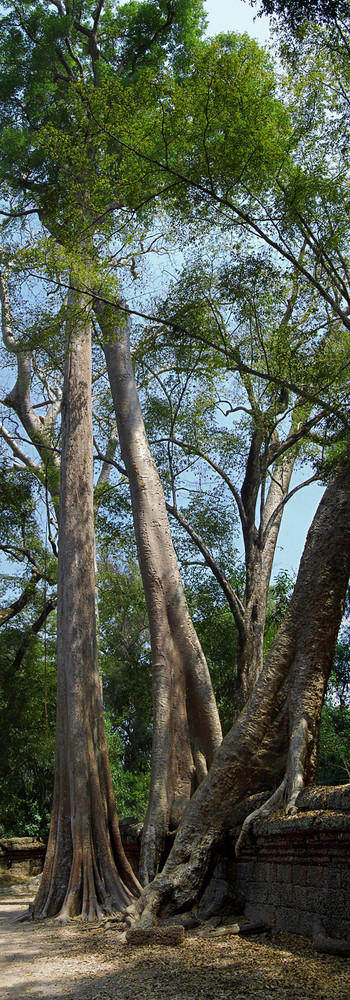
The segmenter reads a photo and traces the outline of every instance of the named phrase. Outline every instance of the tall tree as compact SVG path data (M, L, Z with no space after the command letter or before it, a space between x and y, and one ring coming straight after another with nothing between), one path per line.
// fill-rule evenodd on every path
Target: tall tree
M3 438L24 469L31 472L45 487L47 508L51 494L55 510L59 508L59 541L57 614L58 622L56 757L54 797L44 875L32 911L34 916L59 915L63 919L79 914L91 920L105 909L120 908L140 889L125 855L121 841L109 767L102 701L102 689L97 657L96 619L93 466L93 446L91 392L91 306L80 294L71 291L57 318L61 332L65 330L65 345L60 356L64 358L63 397L59 388L53 404L48 371L36 380L50 398L38 403L47 415L40 420L32 396L33 371L38 372L29 331L25 338L11 336L14 322L10 307L9 287L5 271L2 277L4 340L7 348L9 338L17 360L17 380L14 393L9 394L8 405L14 406L39 456L39 462L17 445L15 436L3 429ZM61 456L56 441L60 434ZM21 368L25 357L25 378ZM19 649L14 664L17 670ZM46 600L45 615L50 610Z
M195 0L168 4L162 0L121 9L87 3L78 11L60 3L48 10L41 2L28 3L24 9L15 2L2 21L3 46L0 87L3 112L2 142L8 153L2 176L17 201L3 212L9 220L36 212L51 235L50 243L75 288L68 295L62 415L62 446L59 514L60 537L58 603L58 699L56 773L53 812L43 880L32 911L38 917L59 913L63 919L79 913L90 919L109 907L121 907L139 888L122 850L108 764L97 661L94 579L95 559L93 525L91 386L91 326L88 300L79 289L82 283L91 295L97 276L94 236L110 235L109 214L129 204L137 207L145 181L136 171L128 192L122 163L112 165L107 151L101 151L90 106L107 107L111 98L125 115L125 104L134 107L129 83L142 67L178 64L180 73L186 62L188 43L197 39L203 23L202 5ZM122 87L111 97L109 85L111 71L122 79ZM216 744L221 734L216 712ZM179 816L181 791L174 812ZM84 247L81 255L76 248L77 243ZM3 298L3 317L7 307Z
M321 708L344 604L350 568L348 498L349 486L348 453L345 449L343 463L326 490L307 539L290 608L265 663L250 700L218 752L211 773L196 794L181 825L172 852L163 872L144 893L129 920L140 917L146 926L161 913L166 901L167 912L185 909L198 899L214 853L228 827L233 804L243 796L248 776L250 790L280 782L267 808L282 804L291 811L304 782L314 779ZM217 168L216 148L209 144L218 122L209 116L212 81L208 85L201 109L206 111L205 154L196 174L193 159L176 163L169 154L170 144L168 137L166 157L156 160L161 168L180 178L196 205L203 205L211 218L210 204L218 206L234 220L298 270L329 317L334 330L334 367L330 379L320 365L322 395L325 408L333 417L333 457L343 451L348 432L346 405L347 377L341 382L346 370L349 321L348 221L344 215L344 199L348 181L348 161L343 143L348 125L348 67L346 63L347 41L339 33L337 58L329 61L326 73L326 86L319 60L310 58L310 74L304 90L300 72L296 79L299 101L296 109L293 156L283 156L264 199L256 192L249 176L250 162L247 158L246 183L240 188L243 173L231 158L232 172L225 183ZM314 125L316 142L312 161L310 130ZM315 392L306 389L305 398L315 401ZM307 177L301 163L304 155L309 167ZM342 88L338 85L341 63L343 67ZM292 388L288 375L284 386ZM294 82L290 79L288 85L293 93ZM302 244L306 250L298 260ZM206 825L204 815L212 816ZM339 397L333 399L338 385Z
M152 422L152 437L159 435L158 453L168 459L169 500L168 509L187 533L221 586L237 624L238 634L237 668L240 705L246 701L262 668L264 633L269 584L282 516L288 501L295 493L290 484L295 461L310 437L321 446L325 435L325 415L322 405L314 406L283 387L283 371L291 371L297 341L315 345L315 331L309 328L310 302L300 288L297 274L279 274L268 264L258 259L232 265L229 277L218 268L216 283L197 266L192 274L182 273L176 290L168 300L166 310L176 329L176 340L171 330L159 331L156 341L156 356L164 363L165 375L153 374L150 349L144 364L151 404L147 419ZM209 495L218 476L226 508L233 503L238 515L244 543L245 589L243 598L232 586L206 535L200 500L193 501L195 473L198 498L205 493L207 476ZM182 499L185 489L183 467L186 460L191 462L190 502L186 510ZM304 388L314 383L319 356L315 346L315 358L303 375ZM324 339L317 336L319 350L325 352L324 340L334 342L328 326ZM265 386L265 377L276 375L281 384ZM249 359L253 353L256 367L255 376L249 372Z
M79 914L90 921L107 909L120 909L138 890L138 884L122 847L110 772L103 714L102 687L98 664L95 607L95 559L93 481L93 445L91 391L91 324L88 304L72 292L68 302L67 341L62 410L62 442L59 514L57 704L56 755L54 796L50 831L42 879L32 910L34 918L59 914L62 920Z
M216 855L230 826L233 806L245 795L248 786L250 792L278 785L263 813L283 803L286 810L291 811L304 784L315 779L319 729L323 698L333 659L338 629L342 616L350 571L350 520L348 514L350 482L347 456L342 467L326 489L308 534L291 603L248 703L219 748L210 772L193 797L181 824L171 852L163 870L143 892L138 903L132 905L127 914L129 922L140 920L142 926L150 926L166 910L167 915L189 909L198 901ZM251 816L242 831L244 837L251 821Z
M348 164L344 142L348 127L348 49L347 28L338 31L338 49L333 41L326 69L307 47L308 68L304 81L300 60L297 73L290 72L282 100L278 100L272 66L253 42L231 35L203 45L196 52L190 71L180 85L167 79L161 108L153 114L152 146L148 127L140 125L144 139L126 137L112 113L102 127L117 150L125 150L173 181L170 212L175 200L186 221L186 235L205 221L212 237L217 225L228 241L236 242L236 258L240 251L239 240L257 240L264 245L272 268L279 259L283 270L292 266L294 274L299 276L307 303L307 315L300 339L294 339L284 371L281 351L277 360L277 370L272 367L270 350L266 353L265 384L280 389L276 402L289 392L329 418L328 431L335 447L342 447L340 439L348 423L343 401L346 384L350 299L348 249L348 220L344 211L348 186ZM257 602L253 579L258 562L253 523L264 461L265 430L259 413L252 439L252 449L239 503L251 571L247 589L248 607L253 617L265 606L260 594ZM259 353L254 345L250 361L242 358L235 328L231 343L226 334L226 325L215 312L213 320L218 325L217 350L247 379L262 375ZM259 633L258 648L253 651L257 674L261 666L262 622L251 622L250 634L253 644ZM183 310L166 312L176 338L184 329ZM187 328L189 336L206 346L209 339L200 326ZM271 542L279 521L276 515L268 518ZM308 381L308 367L319 349L313 377ZM232 602L244 633L239 604ZM247 643L247 663L252 664L252 646ZM212 256L204 238L204 249L213 268ZM269 542L262 519L260 534ZM271 453L276 457L276 442L271 440ZM210 564L210 555L202 544L202 552ZM238 266L232 254L227 266Z
M104 340L104 349L117 423L122 457L124 461L130 487L135 532L149 618L152 651L153 735L150 799L142 837L140 875L144 885L152 880L158 868L166 831L176 829L192 793L206 774L221 740L221 728L207 664L190 617L170 532L162 485L149 446L142 417L129 347L129 322L112 308L105 305L96 309Z

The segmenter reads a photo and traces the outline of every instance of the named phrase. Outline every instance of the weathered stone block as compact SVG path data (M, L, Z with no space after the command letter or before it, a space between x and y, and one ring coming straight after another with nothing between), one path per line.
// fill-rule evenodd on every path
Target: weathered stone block
M277 878L278 882L285 884L291 884L292 880L293 872L292 863L286 863L284 864L277 864L276 869L277 867Z
M307 790L298 798L298 805L304 810L290 817L280 815L255 822L251 841L246 844L242 856L238 859L236 871L237 884L246 891L245 915L250 919L276 920L276 924L281 929L294 933L311 935L315 916L321 915L325 920L346 922L348 915L348 899L350 895L350 785L337 789L319 789Z
M312 863L312 859L310 859L310 866L307 872L307 883L310 888L316 888L322 886L322 869L319 865L315 865Z
M292 867L292 881L293 885L302 886L306 886L307 880L308 869L306 865L296 862Z
M264 921L270 925L273 926L275 922L275 908L269 904L246 904L244 916L248 920L255 921L260 920Z

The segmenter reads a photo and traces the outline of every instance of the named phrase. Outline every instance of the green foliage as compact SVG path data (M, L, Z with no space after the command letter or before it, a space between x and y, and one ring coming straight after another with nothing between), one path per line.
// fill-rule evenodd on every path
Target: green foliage
M341 709L345 707L350 708L350 626L348 620L346 625L341 631L337 644L333 667L328 686L328 695L334 704L338 705Z
M159 314L171 322L172 334L155 331L153 342L140 343L137 360L146 381L161 359L165 367L162 392L149 388L146 418L168 489L198 470L199 492L191 479L186 512L243 599L242 575L233 546L234 517L227 513L227 498L221 483L215 490L209 476L206 485L198 449L205 449L219 461L226 473L243 474L253 429L262 433L262 449L274 440L288 409L294 427L309 415L314 393L322 391L326 403L343 396L350 335L336 317L346 295L349 203L344 98L335 97L330 59L323 65L308 53L306 69L285 80L279 95L272 60L247 36L228 35L202 42L203 14L201 0L151 0L118 6L106 1L93 39L95 4L85 1L70 15L37 0L15 1L3 14L0 26L0 102L2 122L0 141L2 194L5 202L38 210L51 235L39 238L18 257L18 271L37 267L54 283L71 275L83 289L118 294L122 275L115 276L115 229L127 258L135 233L161 205L178 232L182 211L181 245L196 231L190 267L186 263ZM101 558L99 587L101 659L111 764L119 812L143 818L148 788L152 721L150 649L145 601L129 534L130 503L106 483L97 489L99 508L96 520ZM3 826L10 832L45 832L53 764L53 672L50 666L49 729L43 716L44 662L40 640L30 635L29 621L23 618L27 650L18 672L12 670L24 630L7 628L0 636L2 733L0 775ZM237 629L223 596L189 549L178 544L186 574L190 607L211 670L224 731L231 726L234 704ZM325 705L321 757L330 768L336 742L339 774L348 768L348 716L346 659L338 653L337 678ZM25 527L38 545L31 492L25 476L6 479L6 468L0 470L0 504L4 510L0 539L7 542ZM63 314L54 319L48 307L38 326L36 315L27 331L27 346L54 353L59 365ZM268 651L287 606L292 582L287 574L280 574L270 591L264 652ZM251 210L270 240L270 250L259 255L249 218ZM272 377L300 384L309 401L284 396ZM282 245L293 249L281 269L273 252L276 229ZM183 453L176 452L175 431L185 442ZM333 455L344 447L344 436L332 443ZM127 218L123 208L138 210L138 221ZM252 365L272 381L251 374ZM342 61L337 52L334 62L337 75ZM244 418L222 421L239 411ZM304 270L298 284L296 261ZM345 704L336 704L342 689ZM115 556L117 543L125 547Z
M288 607L294 586L295 581L288 571L282 570L276 576L273 583L269 589L264 640L264 657L268 654L276 635L277 631L281 624Z
M288 127L287 117L282 105L275 95L275 75L268 57L248 35L221 35L220 37L203 45L199 53L191 76L182 91L176 89L174 95L175 114L169 112L169 140L174 148L173 132L175 128L178 137L179 163L185 165L187 155L191 152L193 173L225 196L235 190L242 191L241 185L261 187L262 182L266 185L287 141ZM197 152L197 164L193 160L194 148Z
M137 769L134 761L134 770L125 768L124 759L125 755L123 741L118 731L113 730L111 715L107 712L105 716L106 732L109 751L109 758L113 785L119 818L132 817L138 821L143 823L147 810L150 780L150 762L145 761L142 769Z
M330 677L322 712L319 757L318 780L320 784L341 784L350 782L350 629L348 621L341 633L337 644L333 667Z
M193 576L186 592L192 617L208 663L218 707L224 736L232 726L235 712L236 686L237 679L236 666L238 635L233 616L219 586L211 576ZM269 590L264 649L266 656L286 612L294 583L289 574L283 570L278 575ZM244 568L240 567L236 556L236 573L228 578L242 601L244 588Z
M99 573L99 606L100 654L103 682L106 728L112 778L119 817L132 816L139 821L144 821L147 807L150 778L150 764L152 737L152 698L150 650L147 615L143 590L138 568L126 558L123 570L108 557L101 562Z
M234 713L236 680L237 629L232 614L222 593L216 581L210 575L203 579L198 576L192 578L191 585L186 588L186 593L192 618L209 666L210 673L220 717L223 732L224 736L232 726ZM242 582L239 576L231 582L242 589Z
M127 135L126 123L120 121L118 102L114 102L108 117L108 134L120 156L127 147L142 163L145 172L152 163L157 184L165 188L167 171L174 180L167 203L170 209L175 197L177 210L181 203L186 217L194 207L197 228L203 213L217 224L224 223L226 216L218 217L217 198L241 197L246 211L250 190L257 194L267 187L286 154L289 140L289 115L276 93L276 79L272 63L254 40L231 33L202 43L195 49L188 74L180 79L165 71L153 81L152 92L157 99L150 100L148 88L138 95L138 119Z
M326 698L322 711L319 751L319 763L317 780L319 784L342 784L350 782L350 708L346 707L340 708L334 705Z
M133 91L142 75L141 89L154 104L149 75L160 74L162 66L172 67L172 73L183 72L205 24L201 0L148 0L142 3L134 0L120 7L114 2L105 2L99 10L88 0L66 12L60 5L50 11L41 0L26 0L25 4L14 1L0 20L0 110L2 125L0 137L1 174L5 199L10 190L17 193L18 205L37 206L51 233L62 242L76 248L80 237L92 250L93 217L98 218L100 232L104 227L111 234L110 217L111 205L121 207L125 201L123 179L132 174L127 184L129 204L132 190L140 201L146 186L136 163L132 166L128 157L125 164L114 148L110 150L106 131L112 106L120 122L137 129L137 111Z
M171 4L166 0L144 0L140 2L131 0L117 11L117 23L120 42L121 58L125 67L132 73L140 64L154 66L159 71L165 56L177 73L186 70L196 45L203 32L205 25L205 16L202 0L175 0Z
M56 562L50 554L45 554L36 510L38 487L25 470L13 469L4 458L0 465L0 546L6 557L5 569L0 578L2 603L5 608L19 595L25 595L24 609L0 629L0 822L6 834L46 836L50 817L54 764L55 728L55 640L52 619L47 619L46 634L36 634L47 598L51 596L56 577ZM37 578L40 571L47 576L47 583Z
M152 701L150 648L146 607L140 574L134 563L128 564L122 569L110 558L104 561L99 570L99 610L100 652L105 708L109 719L110 731L115 737L124 770L140 775L148 773L152 739Z
M130 494L128 482L124 479L116 483L108 481L95 488L95 501L97 508L95 526L98 550L102 563L102 582L104 578L104 559L108 557L108 553L118 553L117 558L120 564L120 571L126 562L136 559L136 548L132 520Z
M254 5L259 4L260 12L271 16L274 18L281 18L283 22L292 32L299 33L302 28L303 24L307 20L320 23L327 23L335 21L338 19L342 20L350 16L350 7L347 0L253 0Z
M2 459L0 463L0 508L1 512L0 527L0 544L9 545L18 543L23 545L23 537L27 538L27 543L33 542L36 534L37 527L35 515L35 507L36 501L34 484L25 472L13 471L6 460Z
M0 681L0 821L6 835L38 835L46 839L50 817L53 782L55 749L55 703L56 687L55 664L55 643L50 630L45 658L42 639L32 634L29 625L22 621L22 627L7 626L0 631L0 658L1 662ZM16 670L14 666L16 654L24 643L26 648L24 658Z

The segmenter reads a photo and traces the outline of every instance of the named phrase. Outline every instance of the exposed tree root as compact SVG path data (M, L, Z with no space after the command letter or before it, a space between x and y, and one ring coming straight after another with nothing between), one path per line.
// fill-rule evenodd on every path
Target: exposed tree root
M138 923L140 928L151 928L162 918L184 912L198 903L209 881L221 846L232 824L233 809L246 795L271 787L272 783L278 786L268 801L245 822L238 850L255 818L268 814L282 804L287 812L294 812L300 790L315 779L320 719L325 687L329 676L350 573L350 478L348 468L343 468L327 488L309 531L291 603L249 701L218 749L208 775L193 795L181 822L170 854L162 871L127 911L126 918L130 925Z
M266 933L270 933L272 929L271 925L265 921L250 921L252 922L239 923L229 926L225 926L214 929L211 933L214 936L232 936L239 935L245 937Z
M321 920L317 919L314 923L313 928L313 940L316 951L322 953L335 955L350 958L350 941L348 940L338 939L332 938L325 933Z
M250 813L246 818L243 823L241 831L235 845L235 854L238 856L244 845L249 835L250 830L255 820L268 817L270 815L276 810L283 800L284 793L286 785L286 778L282 782L270 798L261 806Z
M235 853L238 857L248 837L253 823L257 820L266 818L272 814L282 805L287 815L297 811L296 801L305 784L304 780L308 751L313 738L306 719L301 713L293 727L288 752L285 777L276 790L265 803L248 815L243 823L241 831L235 846Z

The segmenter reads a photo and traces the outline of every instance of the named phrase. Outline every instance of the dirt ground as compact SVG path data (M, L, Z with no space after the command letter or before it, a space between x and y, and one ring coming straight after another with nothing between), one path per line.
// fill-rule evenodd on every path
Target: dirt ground
M26 910L31 895L28 886L2 887L0 898L0 1000L42 1000L55 997L65 1000L160 1000L295 1000L350 1000L350 960L317 955L311 942L287 935L262 935L247 939L229 936L200 936L193 931L188 933L184 944L176 948L162 946L134 947L121 943L116 925L109 930L97 925L87 927L77 920L62 926L51 920L41 923L17 923L18 916Z

